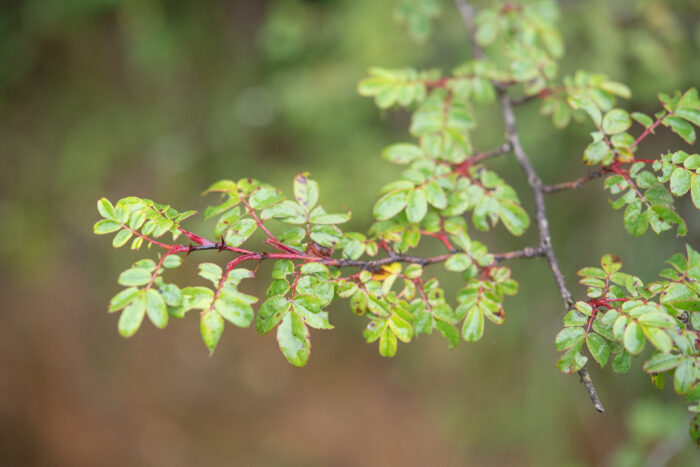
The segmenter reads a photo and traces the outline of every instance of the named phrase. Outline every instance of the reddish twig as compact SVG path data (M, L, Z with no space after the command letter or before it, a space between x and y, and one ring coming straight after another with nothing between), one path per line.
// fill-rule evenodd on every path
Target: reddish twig
M657 119L654 123L645 129L635 141L631 147L634 148L643 140L650 134L652 134L666 116L671 115L665 112L664 112L662 116Z
M151 288L154 282L157 277L159 272L163 265L165 258L173 254L183 252L189 252L189 246L179 245L175 245L169 249L166 253L162 255L148 283L145 288L146 291Z
M250 205L244 197L240 197L241 202L259 227L269 238L276 241L276 237L265 227L263 221L259 219L254 209Z

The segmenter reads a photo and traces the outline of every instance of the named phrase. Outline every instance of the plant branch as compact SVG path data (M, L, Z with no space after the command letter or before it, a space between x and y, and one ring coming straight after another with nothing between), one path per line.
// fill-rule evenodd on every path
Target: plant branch
M659 126L665 117L672 114L666 113L668 112L664 112L653 124L646 128L642 134L637 138L631 147L636 148L642 140L644 140L649 134L653 134L654 130Z
M544 256L545 252L543 248L539 245L535 247L526 247L520 250L509 252L493 254L497 262L513 259L520 258L532 258L542 256Z
M216 250L217 251L228 251L240 254L227 264L225 278L232 269L241 262L252 260L262 261L271 259L275 260L284 259L307 262L317 262L328 266L340 268L358 268L364 270L375 271L385 265L396 263L418 264L424 266L444 262L455 254L465 253L453 248L444 232L435 235L443 240L450 251L445 254L425 257L397 254L392 254L383 258L368 260L357 260L325 257L311 252L303 252L287 246L278 241L267 238L264 242L282 252L274 252L256 251L229 246L222 242L213 242L181 228L188 238L194 237L198 238L198 245L171 245L156 243L167 251L161 258L151 283L154 279L165 258L171 254L184 253L188 255L193 252ZM494 258L493 264L479 267L484 271L503 261L519 258L531 258L544 255L545 251L540 246L536 246L508 252L491 254ZM147 236L143 236L146 240L150 240Z
M506 128L506 135L512 146L515 157L526 175L534 197L537 224L539 233L540 245L548 262L561 296L568 310L573 306L574 302L572 295L567 286L553 249L544 200L544 185L535 171L527 154L521 144L517 130L513 108L510 98L505 91L499 90L503 115ZM596 410L602 413L604 409L585 365L578 373Z
M637 158L623 162L617 161L608 166L603 166L596 169L583 176L571 181L550 185L543 185L541 190L545 193L552 193L570 189L577 189L587 182L601 177L609 173L619 173L621 165L630 164L638 162L652 164L656 161L649 159L642 159Z
M551 185L546 185L542 186L542 191L545 193L553 193L569 189L577 189L589 181L602 177L611 170L607 167L601 167L593 171L592 171L585 175L574 180Z
M240 198L241 202L245 207L248 212L260 228L270 239L275 241L277 240L265 226L262 220L260 220L255 211L250 205L245 198L246 197L241 196Z
M527 154L521 144L515 123L515 117L510 99L504 91L499 91L506 130L506 137L511 143L516 159L525 173L529 184L533 192L535 205L535 215L539 232L540 246L544 251L563 300L569 309L575 302L567 287L556 257L553 250L546 213L543 192L543 184L532 165Z
M516 158L526 175L533 192L536 209L536 217L540 241L539 247L547 259L563 300L568 310L573 306L574 301L566 283L553 250L545 208L543 184L533 167L526 152L521 145L515 123L515 117L511 100L505 91L499 88L499 93L501 100L501 106L506 128L506 135ZM474 49L475 58L483 58L484 54L475 39L474 16L475 12L473 7L465 0L455 0L471 39ZM585 366L578 373L597 411L604 413L604 409Z

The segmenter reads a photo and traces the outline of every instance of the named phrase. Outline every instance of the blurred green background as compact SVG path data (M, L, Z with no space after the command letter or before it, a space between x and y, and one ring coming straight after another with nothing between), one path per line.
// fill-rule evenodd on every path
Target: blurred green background
M635 360L631 374L622 377L590 366L607 413L596 414L577 378L559 374L553 337L561 325L562 305L546 264L540 260L512 262L522 292L506 302L506 324L488 327L483 341L449 350L441 337L429 336L400 347L396 359L384 359L360 335L365 323L340 300L330 316L336 330L312 333L313 351L309 366L298 370L286 363L273 338L228 326L213 358L201 342L196 316L174 321L162 332L147 324L127 342L116 334L116 315L106 314L107 302L119 289L116 276L134 260L155 252L114 252L108 239L92 235L96 199L134 194L173 204L179 210L204 208L201 190L219 178L257 177L289 191L294 174L308 170L321 184L323 202L329 209L350 208L354 215L349 229L365 231L377 190L396 175L398 170L378 157L383 146L408 139L408 113L397 111L381 112L354 90L370 65L440 67L447 71L471 57L466 34L453 3L445 0L430 41L416 46L393 17L396 0L220 1L148 0L0 0L0 289L3 299L0 330L0 465L268 465L272 466L431 465L691 465L700 460L688 438L686 408L671 388L655 390ZM634 94L628 108L652 113L657 107L655 94L700 85L700 3L694 0L562 1L561 29L568 47L561 74L584 68L629 84ZM555 247L572 290L581 298L584 289L575 283L575 271L612 251L622 257L626 271L652 281L666 259L688 242L699 249L700 217L689 202L679 207L692 233L685 239L649 234L635 240L625 234L620 213L612 211L597 182L578 191L551 195L548 206ZM523 140L546 184L574 178L586 172L580 158L591 128L577 123L560 132L531 105L517 109ZM486 151L500 144L504 132L497 111L481 110L475 147ZM499 227L489 234L473 233L497 252L532 244L537 233L513 240ZM488 162L519 190L527 207L533 206L521 174L509 155ZM664 130L642 148L651 158L668 149L690 148ZM439 275L450 291L460 287L453 276ZM192 230L209 233L212 225L189 221ZM267 283L261 278L248 290L263 295ZM192 272L179 272L181 283L194 278Z

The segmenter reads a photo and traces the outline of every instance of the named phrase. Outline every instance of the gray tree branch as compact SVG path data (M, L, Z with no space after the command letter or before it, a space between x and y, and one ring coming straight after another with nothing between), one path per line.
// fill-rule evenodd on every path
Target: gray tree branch
M535 214L540 240L539 249L547 260L567 311L572 308L574 301L571 293L568 288L553 249L545 207L544 197L545 187L534 169L528 156L521 144L516 126L516 122L512 100L504 89L499 88L499 93L502 111L506 129L506 138L510 145L515 157L526 176L533 193L535 206ZM455 0L473 44L475 58L482 58L484 53L475 40L475 32L474 21L475 9L465 0ZM596 410L602 413L604 409L585 365L578 373L585 388Z

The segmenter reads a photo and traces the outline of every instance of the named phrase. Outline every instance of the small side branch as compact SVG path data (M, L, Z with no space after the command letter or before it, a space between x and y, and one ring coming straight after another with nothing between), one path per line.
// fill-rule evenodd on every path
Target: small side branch
M610 172L608 167L602 167L593 171L592 171L585 175L572 181L549 185L544 185L541 190L545 193L554 193L569 189L577 189L586 183L590 181L601 177Z
M510 252L502 253L498 253L493 255L498 262L512 259L521 258L532 258L546 255L545 254L545 250L539 245L535 247L526 247L520 250Z
M486 159L504 154L511 150L510 142L506 142L499 147L489 151L479 153L467 159L468 162L472 165L480 162Z

